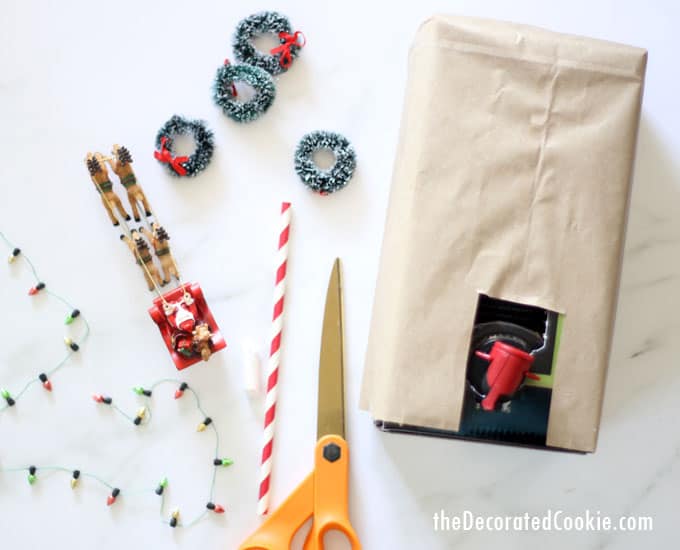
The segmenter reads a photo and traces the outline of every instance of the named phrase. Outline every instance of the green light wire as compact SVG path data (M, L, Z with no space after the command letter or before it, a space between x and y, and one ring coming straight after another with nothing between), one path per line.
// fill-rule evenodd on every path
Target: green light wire
M81 472L79 477L91 479L111 490L116 487L97 475L87 472ZM63 367L75 352L70 349L63 358L52 368L44 373L49 377ZM72 312L75 308L68 300L46 288L43 293L60 302ZM37 377L28 381L20 391L11 395L16 402L35 384L41 381ZM197 524L208 515L209 511L206 509L196 517L187 523L178 522L177 527L189 528ZM36 466L36 471L49 471L64 472L72 474L75 469L71 469L61 466ZM36 283L42 282L33 263L22 251L19 257L29 266ZM197 409L205 418L209 416L202 407L199 396L195 390L189 386L185 389L193 395ZM212 502L214 497L216 478L218 466L213 466L213 471L210 482L208 502ZM80 346L87 340L91 332L90 325L82 314L79 317L85 328L82 338L78 342ZM214 458L219 458L220 438L214 422L209 425L215 437L215 447ZM168 378L157 381L149 388L153 391L157 386L169 383L181 385L182 381ZM128 414L113 402L110 406L122 416L134 424L135 417ZM152 397L143 396L147 399L146 416L140 425L147 425L152 420L152 411L148 403ZM165 492L161 493L160 512L162 523L169 525L170 521L164 517L165 497ZM1 472L28 472L30 467L15 467L13 468L0 468ZM154 492L146 489L125 490L124 495L146 494ZM17 248L0 230L0 237L11 250ZM0 407L0 413L10 406L6 403Z
M189 385L185 391L189 391L194 396L197 409L202 414L203 418L210 417L203 408L198 395L194 389ZM207 427L211 428L215 436L215 450L214 457L218 458L220 455L219 451L220 447L220 440L218 431L216 429L214 422L213 422ZM153 391L156 387L162 384L169 383L180 385L182 381L174 379L162 379L153 384L150 389ZM217 467L213 468L213 473L210 486L209 501L212 501L214 496L214 489L216 481L216 477Z
M177 527L189 528L195 526L209 514L209 510L205 509L192 520L186 522L178 521ZM93 473L80 471L80 477L92 479L111 490L116 487L109 482ZM64 472L72 475L75 468L68 468L61 466L35 466L37 471L51 471ZM209 416L201 405L200 399L196 391L189 386L184 390L190 392L194 396L196 408L204 419ZM212 502L215 490L217 470L220 466L213 466L213 471L210 482L208 502ZM170 523L165 514L165 490L160 496L160 503L159 512L162 523L169 525ZM141 489L125 489L120 492L126 496L156 493L148 488ZM158 381L151 385L149 389L153 392L155 388L163 384L173 384L177 386L182 384L181 380L165 378ZM219 458L220 439L214 421L209 426L215 435L215 449L214 458ZM153 416L149 402L153 396L141 396L146 402L147 415L141 425L147 425ZM129 414L112 402L110 407L133 424L135 417ZM0 472L29 472L29 467L0 468Z
M71 469L61 466L35 466L36 471L51 471L64 472L72 474L75 469ZM80 477L86 477L94 480L112 490L115 487L103 479L93 474L85 472L80 472ZM4 468L0 471L7 472L16 472L29 471L29 467L16 467L14 468Z
M159 386L165 384L172 384L179 387L183 381L176 379L166 378L157 381L151 385L148 389L152 392L152 396L139 395L145 402L146 415L140 425L141 426L147 425L151 421L153 413L150 404L155 389ZM190 392L194 397L196 408L204 419L210 416L202 406L198 393L188 385L184 392ZM214 458L220 458L220 437L213 420L207 427L211 429L215 437ZM189 528L195 525L208 515L209 511L207 509L187 523L178 522L177 527ZM218 466L213 466L213 472L210 481L208 502L212 502L214 497L217 472ZM127 420L133 423L136 417L129 414L112 402L109 406ZM165 505L165 491L161 495L161 499L159 511L162 523L169 525L170 521L166 517L164 513ZM125 495L131 494L130 490L126 490ZM111 488L112 486L104 482L102 483ZM71 471L65 468L61 468L65 471ZM22 470L27 470L27 468L22 468Z
M69 349L65 356L52 368L44 372L49 377L63 367L75 352ZM17 258L25 262L29 267L36 282L37 283L41 282L36 267L29 257L22 251ZM12 394L12 398L17 402L32 386L40 381L38 377L31 379L16 393ZM75 308L68 300L46 288L44 291L45 294L58 301L68 308L70 314ZM90 333L90 326L85 317L81 314L79 317L85 328L84 332L81 338L77 343L81 345L85 343L89 337ZM0 238L11 251L17 248L15 244L7 238L4 233L0 230ZM0 406L0 412L9 408L9 404L5 403Z

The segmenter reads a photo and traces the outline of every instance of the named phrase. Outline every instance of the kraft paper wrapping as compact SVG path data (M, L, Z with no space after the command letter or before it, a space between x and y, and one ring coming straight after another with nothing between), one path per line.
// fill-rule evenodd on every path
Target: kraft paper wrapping
M552 32L528 26L471 18L436 16L421 25L410 53L409 72L368 345L361 404L377 420L444 430L458 430L463 405L466 363L478 293L550 309L565 315L550 412L547 446L590 452L595 449L612 335L647 54L638 48Z

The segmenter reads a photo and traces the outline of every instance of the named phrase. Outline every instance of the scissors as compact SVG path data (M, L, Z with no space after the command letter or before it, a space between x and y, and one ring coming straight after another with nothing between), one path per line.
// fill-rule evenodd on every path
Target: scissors
M327 291L322 337L319 370L317 441L315 452L315 468L279 508L272 513L260 527L241 545L239 550L289 550L292 541L299 528L312 516L312 526L303 546L304 550L324 550L324 534L330 530L337 530L343 533L351 543L352 550L361 550L361 544L349 520L348 499L349 450L345 438L344 409L342 291L340 269L340 259L335 259Z

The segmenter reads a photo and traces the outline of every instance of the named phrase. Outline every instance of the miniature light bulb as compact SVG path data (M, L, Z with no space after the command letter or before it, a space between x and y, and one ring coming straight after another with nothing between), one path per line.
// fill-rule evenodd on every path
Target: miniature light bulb
M52 390L52 386L51 381L46 377L48 376L44 373L39 374L39 379L46 390L51 392Z
M77 352L79 349L79 345L73 341L70 337L66 336L64 338L64 342L72 351Z
M74 470L72 474L72 478L70 482L71 488L75 489L78 484L78 483L80 476L80 471L78 470Z
M66 316L65 320L65 324L68 324L66 325L72 324L75 319L79 316L80 316L80 312L78 309L74 309L71 313Z
M112 403L112 398L110 397L104 396L101 394L93 394L92 397L93 400L98 403L103 403L109 405L113 404Z
M224 513L224 509L221 505L210 502L208 502L206 506L207 509L212 511L215 513L220 514Z
M35 466L30 466L28 470L29 472L28 476L27 477L29 484L33 485L37 479L36 474L36 470L37 470Z
M159 483L155 491L156 494L160 496L163 494L164 490L167 486L168 485L168 481L167 477L164 477Z
M234 462L232 459L228 458L215 458L213 462L214 466L225 466L223 467L231 466Z
M120 489L116 488L114 488L111 493L107 498L107 505L110 506L116 502L116 500L120 493Z
M14 248L12 252L8 258L8 263L12 264L14 262L21 252L22 251L18 248Z
M180 514L178 508L175 508L171 513L171 517L169 523L170 527L175 528L178 524Z
M184 382L183 382L177 390L176 390L174 395L175 399L177 399L181 398L184 394L185 390L188 388L188 384Z
M6 389L5 390L4 388L0 390L0 394L6 401L8 406L14 406L16 402L15 401L12 397L10 392Z
M197 431L201 432L205 430L207 426L211 424L212 423L212 419L210 417L206 417L197 427Z
M32 296L36 294L41 290L45 288L46 284L42 282L38 282L36 285L30 288L28 293L31 297Z
M146 414L147 409L143 406L143 407L139 408L136 415L134 419L134 424L138 426L140 425Z
M144 388L140 386L133 387L133 391L138 395L143 395L147 397L149 397L152 395L152 391Z

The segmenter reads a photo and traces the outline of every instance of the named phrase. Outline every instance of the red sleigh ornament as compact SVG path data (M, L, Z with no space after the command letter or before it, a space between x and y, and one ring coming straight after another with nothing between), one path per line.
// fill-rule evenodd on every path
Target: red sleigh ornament
M214 353L225 348L226 343L205 300L200 286L196 283L186 283L154 299L153 304L148 313L157 325L168 350L178 370L182 370L202 360L207 360Z
M85 158L85 165L106 210L110 220L120 233L119 237L130 250L136 263L141 269L149 291L154 291L158 294L148 312L156 324L177 369L182 370L202 360L207 361L212 354L226 347L226 343L197 283L181 283L180 273L170 247L168 232L159 222L156 214L143 192L131 167L132 156L125 147L114 145L111 156L88 152ZM155 158L168 165L179 175L187 175L186 163L189 157L173 156L167 145L168 137L161 137L159 150L155 152ZM113 183L109 178L107 163L118 177L127 194L136 221L143 224L133 228L130 217L113 189ZM180 285L162 295L161 288L174 280ZM28 294L36 294L46 286L40 281ZM65 342L76 352L78 345L69 340ZM75 309L70 317L71 321L80 313ZM140 202L143 207L144 221L139 210ZM16 248L11 257L17 256L21 251ZM49 390L50 383L43 381L45 388Z

